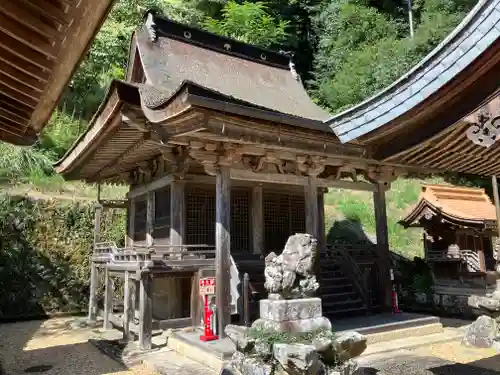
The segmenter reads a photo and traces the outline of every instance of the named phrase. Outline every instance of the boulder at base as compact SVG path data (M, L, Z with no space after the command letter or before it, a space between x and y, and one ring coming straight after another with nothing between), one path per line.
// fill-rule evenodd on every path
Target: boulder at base
M465 345L474 347L483 348L490 348L493 346L494 340L497 335L497 328L495 320L492 318L485 315L481 316L473 323L467 328L463 341Z

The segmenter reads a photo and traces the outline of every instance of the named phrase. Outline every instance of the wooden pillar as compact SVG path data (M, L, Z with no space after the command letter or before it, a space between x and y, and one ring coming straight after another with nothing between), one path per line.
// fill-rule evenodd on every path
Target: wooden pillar
M139 346L141 350L147 350L151 349L152 345L152 277L149 271L141 274L140 284L139 311Z
M133 336L131 335L130 328L130 322L132 318L132 308L131 297L130 278L129 271L125 271L124 288L124 300L123 323L123 339L128 341L133 340Z
M217 334L221 337L225 337L224 328L231 322L230 309L230 303L231 299L230 290L230 222L231 214L230 209L231 205L230 186L230 169L225 166L221 166L217 169L216 176L216 231L215 235L216 251L216 285L217 329Z
M308 176L308 183L305 187L305 202L306 224L306 232L313 236L317 239L320 235L319 215L318 194L318 190L316 180L314 177Z
M318 247L322 253L326 252L327 241L326 236L325 221L324 198L324 194L326 189L320 189L318 193L318 212L319 216L318 221L319 228L318 243Z
M262 254L264 247L264 223L263 200L263 188L260 186L256 186L252 188L251 207L251 212L252 246L252 250L253 254Z
M198 327L202 319L202 307L203 309L201 298L199 294L199 289L200 271L198 271L193 274L191 282L191 292L190 311L191 323L193 327Z
M89 299L89 303L88 320L95 323L97 316L97 300L98 278L98 271L97 266L92 260L90 265L91 269L90 284Z
M173 180L170 186L170 244L175 246L170 249L170 251L181 251L184 250L178 246L184 245L185 231L185 185L184 181L177 181ZM165 308L170 318L181 318L184 304L190 303L190 297L182 294L182 286L180 278L170 277L161 280L162 288L166 296L163 300Z
M152 191L147 193L147 205L146 228L146 246L151 247L154 245L154 241L153 234L154 229L155 207L155 193L156 192Z
M96 244L100 242L101 222L101 221L103 206L99 203L94 206L95 219L94 226L94 238L93 240L94 248Z
M130 198L128 204L128 216L127 214L128 222L128 226L127 231L126 242L125 246L128 247L133 247L134 245L135 222L135 211L136 209L135 198Z
M95 321L97 316L97 301L98 279L98 270L96 264L92 260L92 254L91 256L90 266L91 268L90 282L89 299L89 310L88 317L89 321ZM94 221L95 219L94 226L93 251L94 254L96 245L100 240L100 233L102 210L103 206L97 203L94 207Z
M377 184L377 189L373 194L376 225L377 248L379 263L378 267L379 271L380 295L382 299L381 303L383 308L388 311L392 311L392 283L390 273L391 266L390 261L390 253L388 231L385 192L384 184Z
M185 183L182 181L173 181L170 186L170 216L171 220L170 237L170 241L171 245L184 245L185 231Z
M104 313L103 311L104 316L103 329L111 329L110 314L112 314L113 308L113 286L109 270L107 267L105 270L105 282L104 309Z
M496 210L496 214L497 234L497 239L493 245L494 245L494 250L496 249L497 252L496 257L497 259L496 264L500 263L500 246L496 246L496 245L500 239L500 202L498 186L497 180L496 176L492 176L492 185L493 189L495 206Z

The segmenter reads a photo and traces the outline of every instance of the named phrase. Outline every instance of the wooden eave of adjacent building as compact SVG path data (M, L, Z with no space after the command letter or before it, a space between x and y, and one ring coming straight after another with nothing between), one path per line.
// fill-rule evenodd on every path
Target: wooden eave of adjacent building
M419 200L408 215L399 222L406 228L411 227L424 227L436 219L440 222L444 222L459 227L484 229L496 226L496 214L494 205L483 189L438 185L424 185Z
M37 0L17 0L15 1L2 1L0 5L0 140L19 145L32 145L38 138L38 134L42 131L67 84L105 18L114 0L53 0L49 1Z
M497 164L498 144L486 149L473 143L465 134L471 124L469 119L499 95L500 67L500 0L481 0L458 27L433 51L413 69L389 87L368 100L333 117L327 122L343 143L355 139L372 149L372 155L376 160L409 165L441 171L450 171L483 175L500 174L500 163Z

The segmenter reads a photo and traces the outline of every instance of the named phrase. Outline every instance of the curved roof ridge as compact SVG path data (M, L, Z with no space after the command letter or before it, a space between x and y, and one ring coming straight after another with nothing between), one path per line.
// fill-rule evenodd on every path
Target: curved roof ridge
M331 117L326 122L342 142L347 142L376 129L400 116L417 105L444 85L465 68L499 37L500 30L494 27L499 24L500 0L480 0L456 28L435 48L422 60L410 70L387 87L362 102L343 111Z

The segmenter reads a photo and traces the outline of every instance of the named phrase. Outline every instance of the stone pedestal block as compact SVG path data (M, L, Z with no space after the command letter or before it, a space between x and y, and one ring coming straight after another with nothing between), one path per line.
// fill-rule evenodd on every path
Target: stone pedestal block
M273 300L265 299L260 301L260 318L263 319L277 322L292 321L317 318L322 316L322 306L320 298L304 298L302 299L280 300Z
M268 299L260 301L260 319L254 322L253 327L257 327L274 330L280 332L308 332L322 330L331 330L331 324L329 320L322 316L321 298L303 298L301 299L277 300L270 300Z

